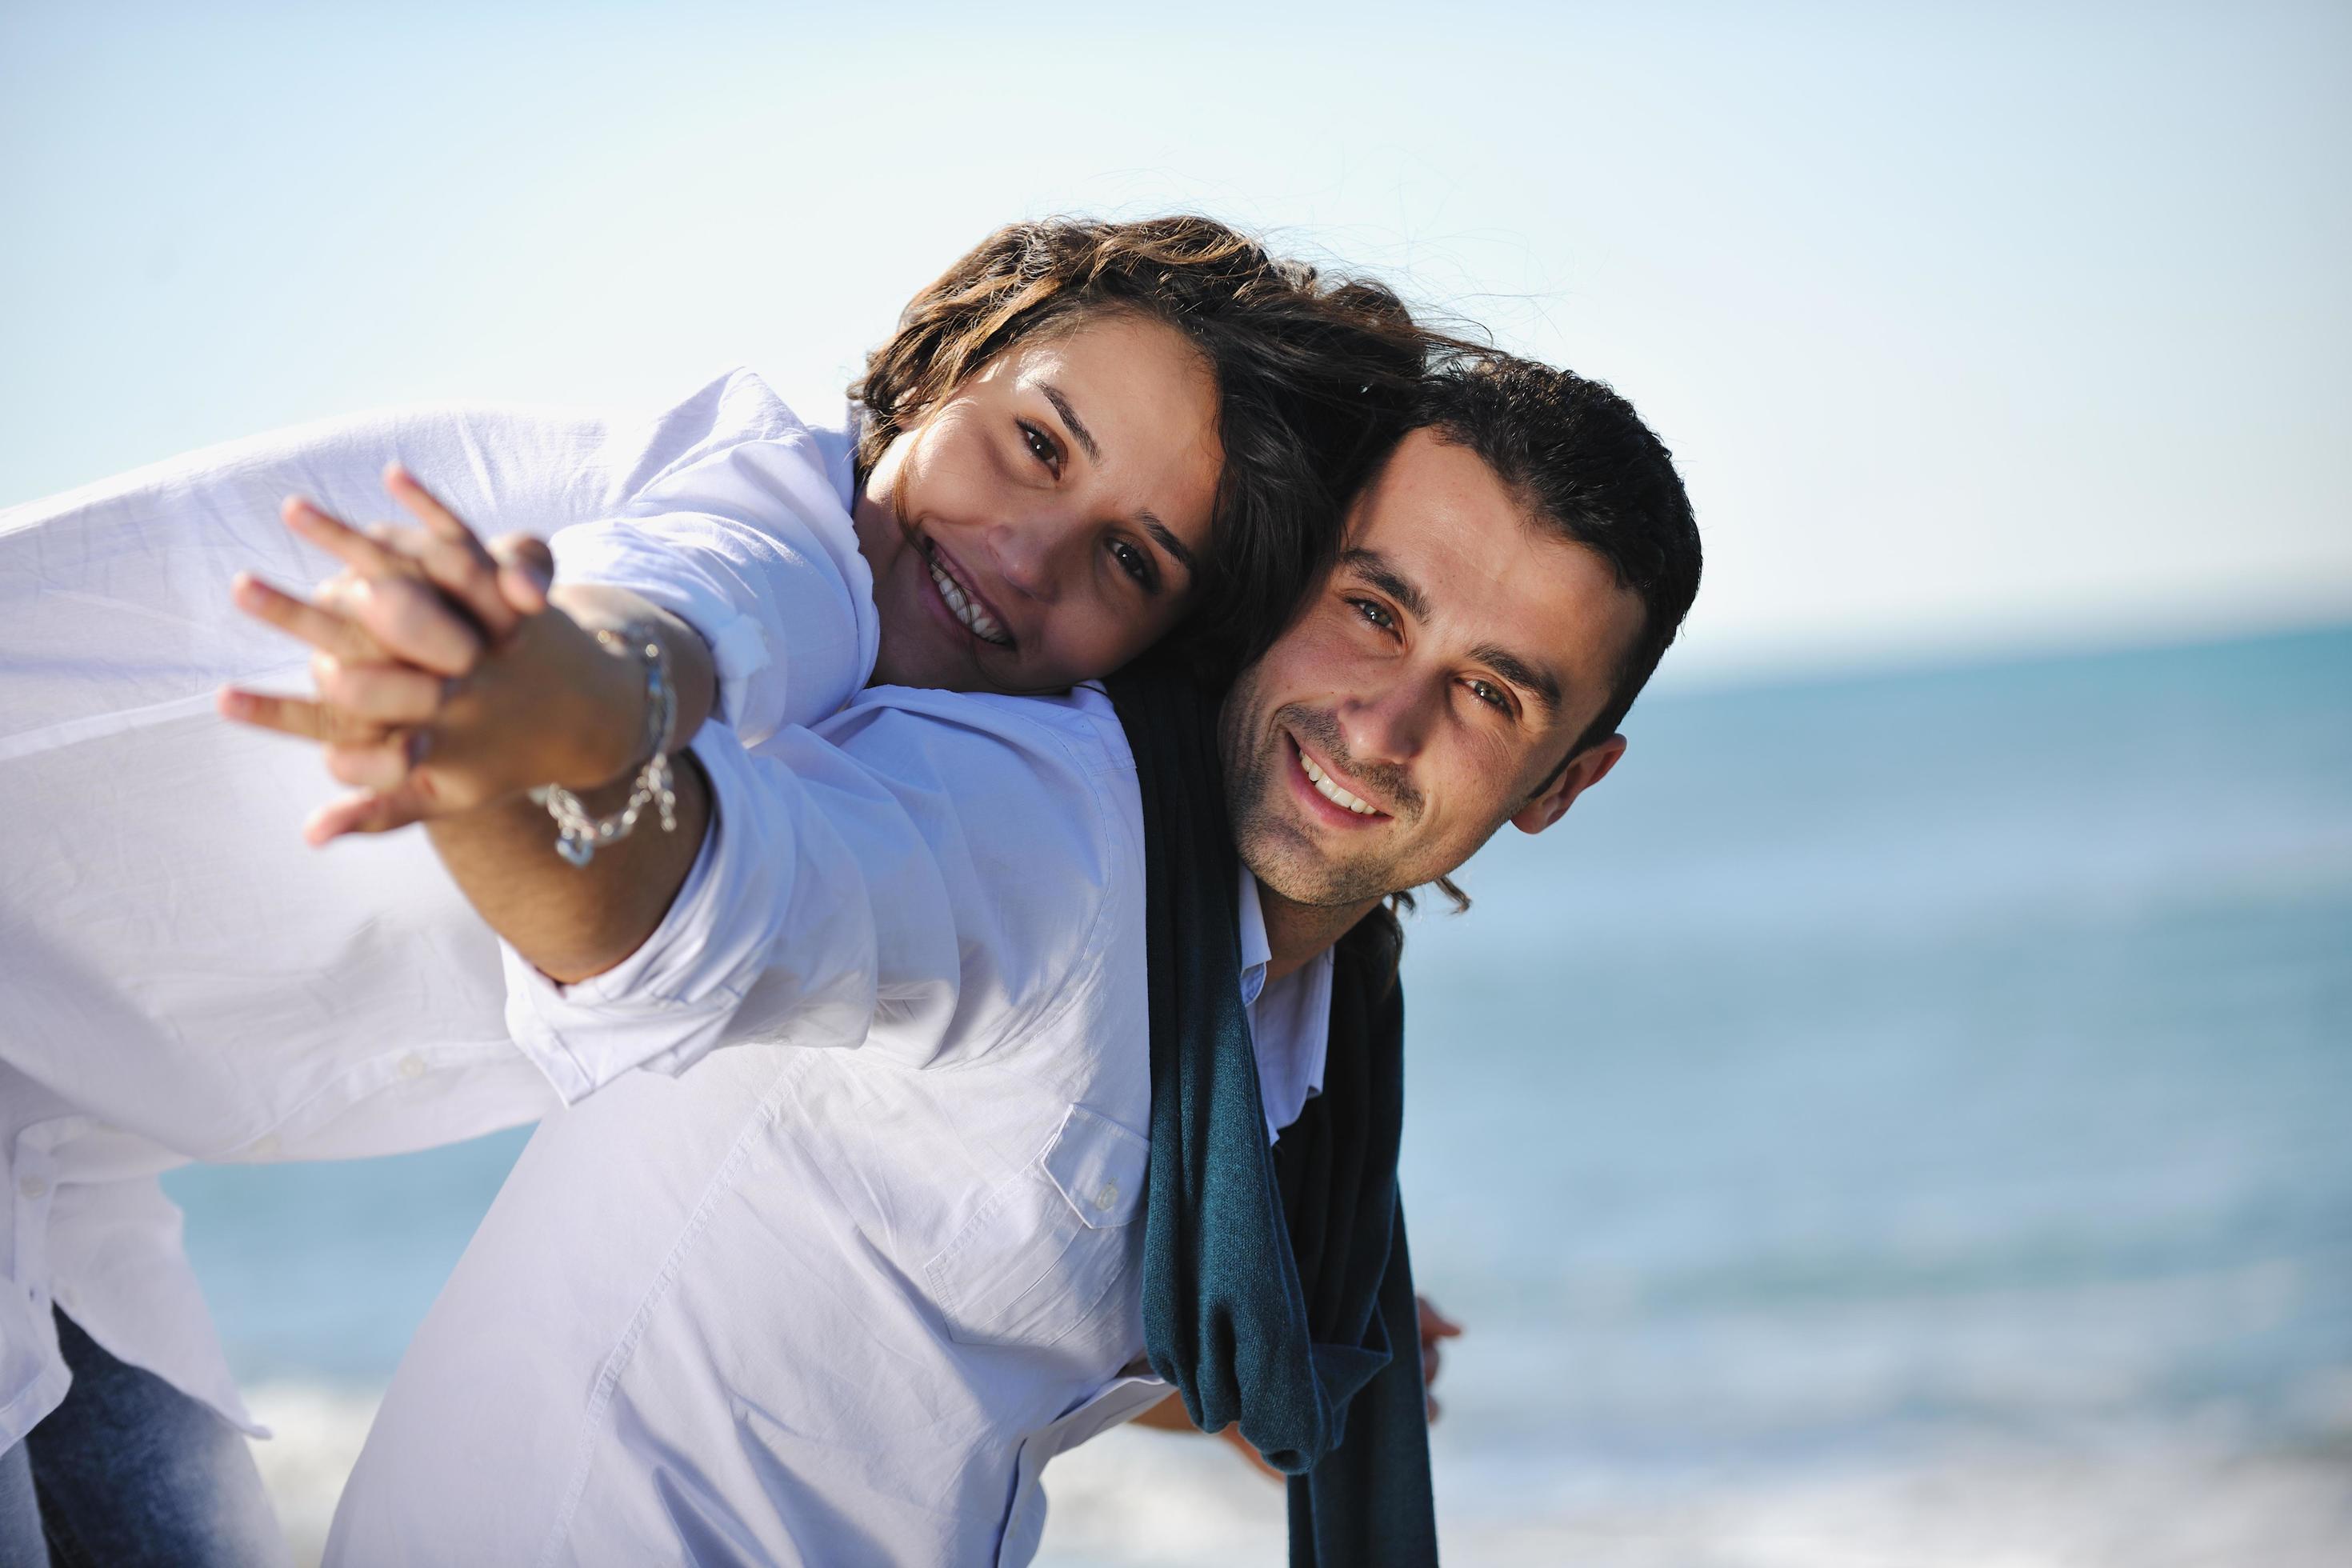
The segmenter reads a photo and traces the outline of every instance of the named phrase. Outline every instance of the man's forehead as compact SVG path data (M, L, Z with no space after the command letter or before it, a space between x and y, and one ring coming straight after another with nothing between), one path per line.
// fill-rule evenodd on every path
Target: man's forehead
M1425 428L1410 433L1350 509L1344 544L1349 552L1377 557L1391 571L1414 580L1424 592L1434 592L1441 578L1456 576L1501 584L1523 582L1531 571L1564 588L1615 587L1614 571L1598 554L1549 524L1472 449Z

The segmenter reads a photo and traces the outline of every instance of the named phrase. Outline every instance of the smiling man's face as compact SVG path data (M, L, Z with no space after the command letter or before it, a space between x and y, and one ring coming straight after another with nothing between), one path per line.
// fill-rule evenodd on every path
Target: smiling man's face
M1475 453L1425 429L1411 433L1351 508L1343 556L1292 628L1236 684L1224 707L1222 738L1229 806L1243 858L1265 886L1297 903L1330 907L1368 902L1451 873L1507 820L1538 832L1612 766L1624 743L1614 736L1569 758L1570 746L1605 709L1623 658L1642 631L1643 604L1600 555L1538 521Z

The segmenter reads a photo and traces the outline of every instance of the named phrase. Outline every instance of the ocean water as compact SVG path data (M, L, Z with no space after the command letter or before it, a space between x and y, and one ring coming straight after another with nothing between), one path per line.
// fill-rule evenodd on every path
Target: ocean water
M1636 710L1626 763L1549 835L1499 838L1462 877L1477 907L1458 919L1424 909L1410 934L1407 1196L1421 1288L1470 1330L1446 1350L1434 1446L1441 1512L1453 1561L1702 1568L1857 1564L2352 1564L2352 627L2239 642L1657 696ZM380 1385L520 1142L511 1135L436 1154L335 1167L194 1170L170 1179L235 1361L288 1437L263 1449L298 1539L314 1539ZM1280 1493L1206 1440L1120 1431L1055 1463L1046 1560L1056 1564L1282 1561Z

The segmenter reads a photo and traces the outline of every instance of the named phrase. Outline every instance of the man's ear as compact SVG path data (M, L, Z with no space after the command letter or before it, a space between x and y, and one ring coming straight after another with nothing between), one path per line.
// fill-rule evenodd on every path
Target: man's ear
M1558 774L1509 820L1523 832L1532 834L1541 832L1560 819L1579 795L1600 782L1614 767L1628 747L1625 736L1615 734L1570 758Z

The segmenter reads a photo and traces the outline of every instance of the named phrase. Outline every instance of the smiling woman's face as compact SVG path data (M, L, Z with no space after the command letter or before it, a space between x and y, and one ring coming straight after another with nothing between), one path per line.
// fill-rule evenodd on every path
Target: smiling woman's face
M1112 672L1172 628L1190 607L1207 552L1221 465L1215 380L1205 359L1175 329L1139 315L1102 314L1020 342L966 380L891 444L868 477L856 511L859 542L873 570L882 637L875 682L961 689L1050 691Z

